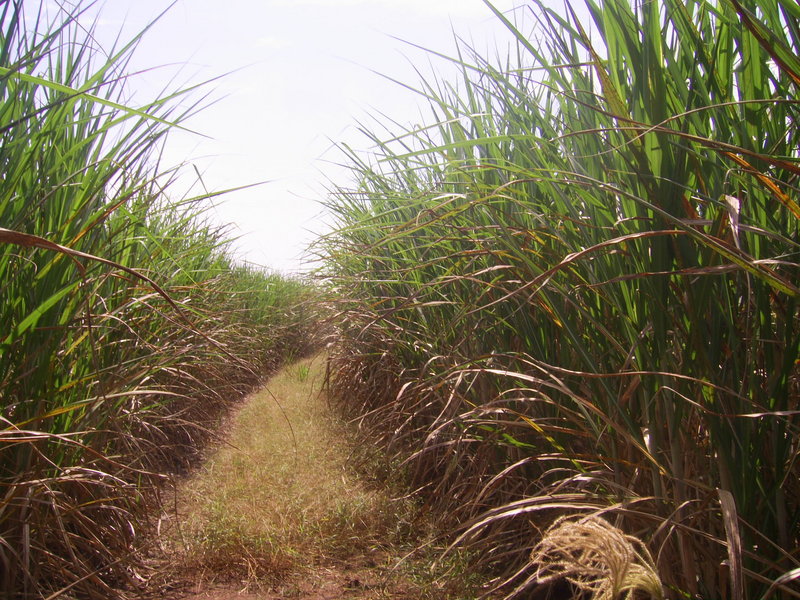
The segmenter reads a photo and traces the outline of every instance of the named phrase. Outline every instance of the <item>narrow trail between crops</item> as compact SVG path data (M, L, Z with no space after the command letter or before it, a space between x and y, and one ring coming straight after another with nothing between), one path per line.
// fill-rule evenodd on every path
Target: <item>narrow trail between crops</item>
M159 552L168 557L169 569L165 569L154 595L175 600L276 600L286 598L305 600L351 599L356 600L444 598L452 594L454 582L442 583L429 575L430 561L406 558L411 547L419 541L418 524L408 501L397 501L378 478L370 477L370 455L354 445L347 425L332 413L323 386L327 357L319 355L287 365L260 391L252 395L223 426L225 437L195 474L176 484L174 505L160 517L158 538Z

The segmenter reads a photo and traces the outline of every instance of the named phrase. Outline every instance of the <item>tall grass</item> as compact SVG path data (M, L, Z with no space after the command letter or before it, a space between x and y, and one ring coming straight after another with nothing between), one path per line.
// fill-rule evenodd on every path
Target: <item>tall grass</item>
M288 353L301 351L310 339L302 324L311 322L307 284L235 264L227 249L226 231L207 223L203 198L172 202L166 194L175 172L159 165L160 145L170 128L198 108L178 109L184 92L166 95L141 108L125 107L125 66L141 36L106 55L96 45L79 7L53 21L20 0L0 5L0 361L0 595L9 598L46 597L59 591L83 597L111 598L140 576L133 567L157 488L164 474L185 469L222 409L244 393Z
M528 557L541 532L561 514L599 512L649 545L670 597L798 597L800 535L798 402L800 390L798 146L800 18L796 3L781 0L585 1L592 22L580 21L568 5L559 12L535 0L514 20L489 6L515 36L517 48L502 65L461 46L451 61L463 71L460 81L423 81L418 91L430 103L432 122L388 138L368 132L377 146L378 162L351 155L359 186L335 191L329 204L341 226L322 242L329 276L344 295L333 389L384 443L408 458L423 492L460 533L457 542L479 545L484 563L499 570L497 584L514 596L538 583Z

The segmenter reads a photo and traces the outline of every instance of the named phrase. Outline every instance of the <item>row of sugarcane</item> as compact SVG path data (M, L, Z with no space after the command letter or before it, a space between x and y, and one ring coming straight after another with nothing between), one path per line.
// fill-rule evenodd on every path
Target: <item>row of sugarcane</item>
M0 5L0 369L0 596L6 598L81 597L114 599L144 580L143 561L153 537L143 536L158 518L168 476L187 472L221 414L289 354L303 352L309 341L310 306L301 302L310 289L308 284L237 263L229 247L229 232L207 219L208 199L169 196L169 188L179 171L161 166L158 155L167 132L197 109L197 101L178 91L137 109L127 106L126 65L141 35L109 52L98 47L82 3L48 16L48 5L11 0Z
M548 578L530 556L548 526L559 518L601 518L645 542L669 598L787 598L800 596L800 319L800 149L800 8L790 0L714 0L666 1L585 0L581 14L534 0L509 16L487 4L513 35L516 44L502 63L462 45L448 60L463 73L459 80L423 79L417 90L430 106L431 121L387 137L369 132L377 158L350 152L358 185L335 190L329 203L340 225L318 248L327 260L324 274L342 297L331 388L372 437L404 460L414 487L452 531L451 542L475 549L478 566L496 573L496 585L517 598ZM594 590L586 573L573 576Z

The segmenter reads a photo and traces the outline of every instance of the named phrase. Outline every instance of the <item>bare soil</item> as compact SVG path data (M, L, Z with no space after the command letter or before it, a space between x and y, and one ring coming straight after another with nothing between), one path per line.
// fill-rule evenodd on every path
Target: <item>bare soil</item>
M360 564L358 559L350 563L342 562L316 566L303 575L296 575L272 590L254 590L252 585L241 585L206 582L201 581L188 585L185 590L170 596L171 600L282 600L286 599L301 600L415 600L421 597L413 584L401 581L386 572L385 568Z

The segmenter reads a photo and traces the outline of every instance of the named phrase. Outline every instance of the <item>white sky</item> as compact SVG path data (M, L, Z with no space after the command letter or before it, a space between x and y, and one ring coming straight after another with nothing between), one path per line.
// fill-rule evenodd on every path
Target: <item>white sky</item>
M234 247L243 259L289 273L300 269L303 250L323 227L319 202L325 199L328 182L349 183L348 172L331 164L343 158L331 144L344 142L368 150L368 142L356 131L357 123L380 111L403 123L418 123L423 100L372 71L415 85L419 82L414 66L430 74L429 55L394 38L449 54L454 50L453 32L471 41L472 46L494 54L496 48L505 48L511 36L481 0L179 0L147 34L135 55L135 70L169 65L132 79L133 105L145 103L174 78L176 84L192 84L231 72L208 88L216 102L184 124L211 139L174 132L167 143L164 167L188 161L199 169L208 190L219 190L269 179L269 184L223 195L214 211L217 220L234 224L231 234L241 236ZM112 40L121 28L130 37L171 4L165 0L105 0L97 38ZM504 11L523 0L496 0L493 4ZM446 62L433 60L433 69L445 68Z

